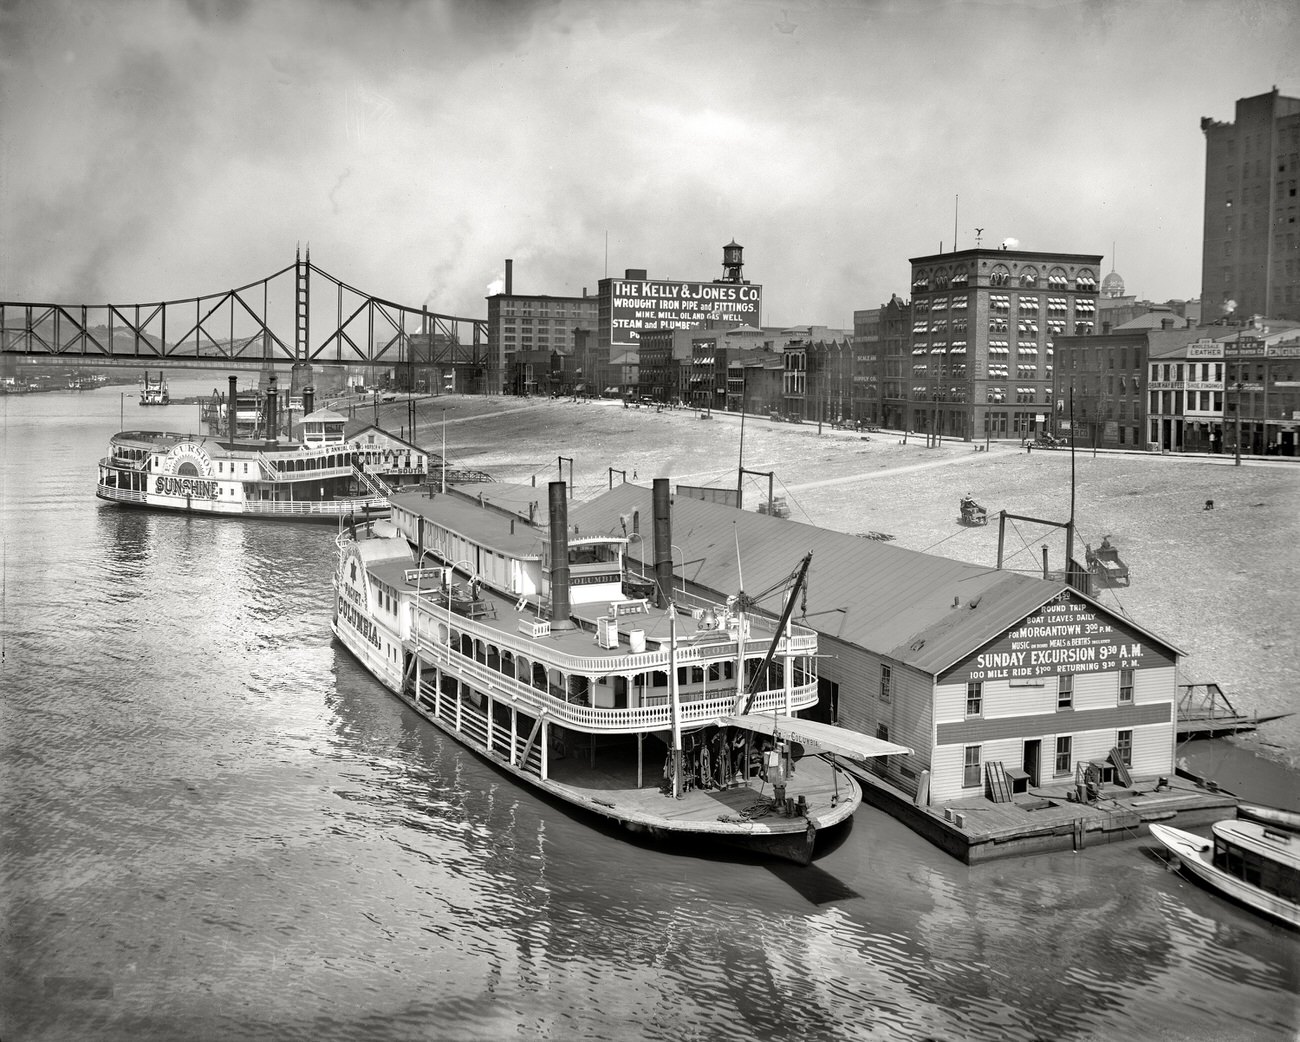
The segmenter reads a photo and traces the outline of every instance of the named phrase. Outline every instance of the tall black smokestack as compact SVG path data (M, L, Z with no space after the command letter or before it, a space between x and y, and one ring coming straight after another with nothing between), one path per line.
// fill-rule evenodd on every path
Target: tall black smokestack
M235 439L237 427L236 406L236 398L237 376L231 375L228 379L229 392L228 399L228 438Z
M656 607L666 608L673 590L673 571L670 492L668 478L654 478L652 490L653 525L653 538L656 580Z
M513 262L512 259L506 259L505 264L505 295L511 296L513 292L512 269Z
M269 384L266 399L266 438L275 439L278 433L277 428L277 418L278 396L276 376L273 371L269 378Z
M566 484L562 481L549 482L549 510L551 582L551 629L572 629L573 624L570 618L570 596L569 589L570 573L568 557Z
M304 416L308 415L314 411L314 386L306 386L303 390Z

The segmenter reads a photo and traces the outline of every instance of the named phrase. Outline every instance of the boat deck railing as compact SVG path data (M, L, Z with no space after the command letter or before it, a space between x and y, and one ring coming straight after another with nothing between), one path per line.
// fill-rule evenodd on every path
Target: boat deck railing
M251 514L294 516L318 516L345 517L353 513L369 510L372 517L377 511L388 511L389 501L383 497L366 497L337 500L315 501L249 500L244 503L244 512Z
M381 497L369 497L338 500L316 501L244 500L236 510L211 511L231 515L258 515L282 517L345 517L353 513L363 513L368 509L371 515L390 509L388 499ZM99 498L115 502L144 505L149 505L146 492L125 489L99 482L96 487L96 494Z
M450 625L457 631L531 658L537 655L537 644L529 636L520 634L496 618L479 620L457 613L448 618L444 602L426 596L416 603L416 628L420 627L423 618L427 633ZM681 641L676 652L678 665L698 665L734 658L736 643L729 635L720 634L719 639L702 642ZM610 672L610 655L579 655L567 653L555 647L548 647L546 651L548 663L568 673L600 675ZM635 672L662 668L667 652L661 648L640 652L621 650L617 653L621 671ZM819 639L815 632L805 631L781 636L777 642L776 655L816 654ZM766 649L772 637L768 633L755 629L747 634L745 643ZM347 537L341 536L340 550Z
M96 487L96 496L100 498L117 502L144 504L146 500L146 493L141 491L125 489L99 482Z
M413 642L423 661L447 670L467 680L472 687L506 703L514 703L529 713L545 713L549 721L590 733L620 733L663 730L672 726L672 707L667 700L635 708L598 707L564 698L494 669L485 662L460 654L421 631ZM740 692L735 686L712 689L707 698L698 697L699 692L689 692L679 699L678 710L682 726L704 724L732 715ZM749 710L753 715L785 710L787 695L783 688L756 693ZM808 708L817 703L817 683L792 686L789 696L791 713ZM635 668L630 663L622 662L624 668ZM625 661L638 656L621 656Z

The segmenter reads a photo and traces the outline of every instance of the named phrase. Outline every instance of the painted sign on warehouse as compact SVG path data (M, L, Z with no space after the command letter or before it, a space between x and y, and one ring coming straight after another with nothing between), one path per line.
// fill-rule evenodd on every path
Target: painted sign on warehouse
M675 282L639 279L611 279L611 344L631 346L637 344L641 328L670 329L689 329L708 319L743 322L758 327L761 316L761 286L749 284L706 282Z
M998 639L953 667L940 678L941 683L969 680L1030 679L1063 673L1082 673L1173 666L1175 661L1172 649L1098 611L1094 607L1064 591Z

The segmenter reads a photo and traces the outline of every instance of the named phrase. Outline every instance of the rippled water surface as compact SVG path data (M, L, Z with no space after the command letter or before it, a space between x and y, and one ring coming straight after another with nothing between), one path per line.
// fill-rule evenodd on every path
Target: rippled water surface
M106 390L3 398L3 829L0 862L4 970L0 1038L11 1040L660 1038L665 1039L1293 1039L1300 939L1170 874L1145 840L967 869L869 807L839 844L808 868L696 857L639 845L525 792L409 713L329 640L331 528L173 517L101 505L93 496L95 464L125 407L129 426L196 427L196 406L144 410ZM207 391L210 379L171 383L175 396Z

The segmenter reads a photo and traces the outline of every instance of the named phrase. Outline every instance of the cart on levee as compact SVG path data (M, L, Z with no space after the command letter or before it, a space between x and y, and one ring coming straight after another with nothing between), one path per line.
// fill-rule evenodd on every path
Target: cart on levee
M960 506L959 523L969 526L987 525L988 512L986 508L975 501L973 497L968 494L961 499Z
M1112 545L1108 535L1103 537L1099 547L1095 550L1088 544L1085 548L1085 562L1088 571L1098 583L1108 585L1129 585L1130 570L1120 557L1117 548Z

